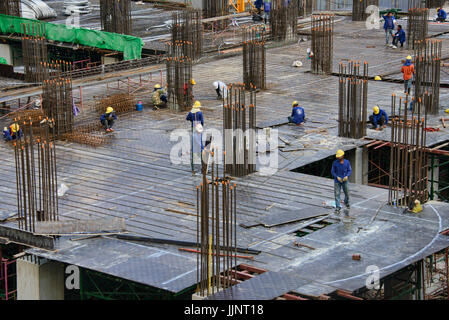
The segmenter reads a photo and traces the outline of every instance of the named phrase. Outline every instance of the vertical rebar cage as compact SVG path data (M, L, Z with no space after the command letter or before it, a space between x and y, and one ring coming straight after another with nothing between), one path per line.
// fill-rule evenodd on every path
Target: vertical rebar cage
M130 0L100 0L100 10L101 22L102 30L109 32L117 33L122 34L126 34L130 35L132 32L132 24L130 4Z
M26 121L18 121L23 133L22 138L14 142L17 192L18 218L19 229L35 232L35 225L37 221L59 221L58 210L57 185L56 151L54 143L54 134L50 126L53 127L53 121L47 118L40 121L37 125L39 129L37 132L32 132L36 126L30 118Z
M314 14L312 17L312 64L311 62L312 69L312 73L317 74L328 74L332 73L333 63L333 43L334 21L334 16L326 14Z
M368 91L368 64L365 60L362 65L361 61L349 61L347 66L340 62L339 67L339 128L338 132L340 137L344 137L358 139L364 137L366 133L367 103Z
M228 0L203 0L203 18L211 18L216 17L225 16L230 14L230 6ZM215 28L216 30L225 29L229 23L229 19L225 19L214 22Z
M12 16L16 16L20 17L21 15L21 1L19 0L4 0L0 1L0 14L3 14Z
M299 10L297 1L272 0L272 6L270 16L271 36L274 41L283 41L290 42L296 41L297 37L297 23Z
M44 80L44 68L43 63L46 63L48 58L45 24L40 22L34 22L27 24L21 24L22 34L22 53L24 66L25 80L26 82L39 83Z
M174 58L170 57L166 59L167 91L169 108L174 111L188 111L193 105L193 93L191 79L192 81L192 63L191 59L187 57Z
M409 9L407 35L408 49L414 49L417 42L423 41L427 38L428 32L428 20L429 10L426 8L421 8L413 7Z
M366 21L369 15L366 11L367 8L372 5L377 6L379 6L379 0L353 0L352 11L352 21Z
M192 50L185 52L183 55L193 60L197 60L201 57L203 49L203 27L202 25L201 10L188 9L180 12L174 12L172 16L172 24L171 28L172 36L172 46L174 47L180 43L188 43L192 46ZM187 48L183 49L187 51Z
M261 27L252 27L244 30L243 35L243 81L246 87L249 88L254 87L258 89L266 89L266 58L265 35L264 29Z

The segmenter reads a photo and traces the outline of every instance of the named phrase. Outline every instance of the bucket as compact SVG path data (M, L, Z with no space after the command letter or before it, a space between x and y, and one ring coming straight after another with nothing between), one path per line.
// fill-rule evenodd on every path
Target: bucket
M136 111L142 111L143 109L143 105L141 101L139 101L136 105Z

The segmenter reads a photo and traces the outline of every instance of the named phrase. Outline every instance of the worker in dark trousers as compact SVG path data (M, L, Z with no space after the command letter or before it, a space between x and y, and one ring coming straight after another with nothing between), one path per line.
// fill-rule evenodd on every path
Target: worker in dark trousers
M442 8L438 8L437 12L438 14L438 16L436 20L439 22L445 22L447 18L447 13Z
M350 209L349 184L349 178L352 172L351 166L349 161L343 158L345 154L343 150L338 150L336 154L336 159L333 163L331 173L334 178L334 192L336 209L334 213L339 214L341 209L340 199L341 193L341 189L343 189L345 196L344 202L347 208Z
M22 130L18 124L16 123L14 123L9 126L10 127L5 127L3 131L3 137L5 141L10 141L17 140L21 138L23 134Z
M374 129L378 131L383 129L384 127L385 129L388 122L388 117L387 113L383 110L378 107L380 106L375 106L373 109L373 114L369 116L369 121L372 125L372 129Z
M108 132L113 132L112 126L114 125L115 120L117 120L117 117L112 107L108 107L103 115L101 115L100 120L101 123L104 127L107 133Z

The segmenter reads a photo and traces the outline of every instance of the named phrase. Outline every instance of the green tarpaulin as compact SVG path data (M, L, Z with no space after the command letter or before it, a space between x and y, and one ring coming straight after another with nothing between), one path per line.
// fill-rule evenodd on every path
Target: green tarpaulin
M143 45L143 39L131 36L81 28L70 27L63 24L44 23L48 40L76 44L110 50L123 52L125 60L140 59ZM22 34L21 24L26 24L39 22L35 20L0 14L0 33L5 34Z
M5 58L1 57L0 58L0 64L7 64L7 60Z

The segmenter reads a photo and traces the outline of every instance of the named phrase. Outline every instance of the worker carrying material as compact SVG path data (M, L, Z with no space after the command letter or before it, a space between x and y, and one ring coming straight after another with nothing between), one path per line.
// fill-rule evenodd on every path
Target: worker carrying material
M404 85L404 93L411 95L410 94L410 93L412 85L412 80L415 73L415 69L413 64L412 62L412 58L411 56L407 56L406 60L403 66L402 65L401 72L403 73Z
M160 84L156 84L154 87L154 90L152 94L152 102L154 107L158 108L165 107L167 103L168 99L167 98L167 94L165 90L163 89L162 88Z
M388 117L387 113L383 110L378 107L380 106L375 106L373 109L373 114L369 116L369 121L372 125L372 129L381 130L387 126L388 122Z
M191 122L191 128L192 132L191 141L191 166L192 172L195 176L196 170L196 166L201 166L201 154L203 149L202 136L204 121L203 114L200 109L201 105L200 101L196 101L190 112L187 114L186 120Z
M438 16L436 20L440 22L445 22L447 18L447 14L445 10L442 9L444 8L438 8L437 10Z
M334 190L336 210L335 213L339 215L341 208L340 200L341 192L342 187L345 195L344 203L349 210L350 208L349 185L349 178L352 172L351 166L349 161L343 158L345 154L343 150L338 150L336 154L337 160L334 161L332 166L331 173L334 178Z
M303 108L299 106L299 105L298 101L294 101L292 104L292 114L288 118L289 123L294 123L292 124L300 125L304 123L305 121L305 112Z
M101 115L100 120L106 131L107 132L113 132L112 126L114 125L115 120L117 120L117 117L112 107L108 107L103 115Z
M22 130L18 124L17 123L13 123L8 127L4 127L3 132L3 137L5 141L10 141L17 140L21 138L23 134Z
M217 99L221 100L222 99L226 99L227 97L227 88L226 84L221 81L216 81L212 83L217 94Z

